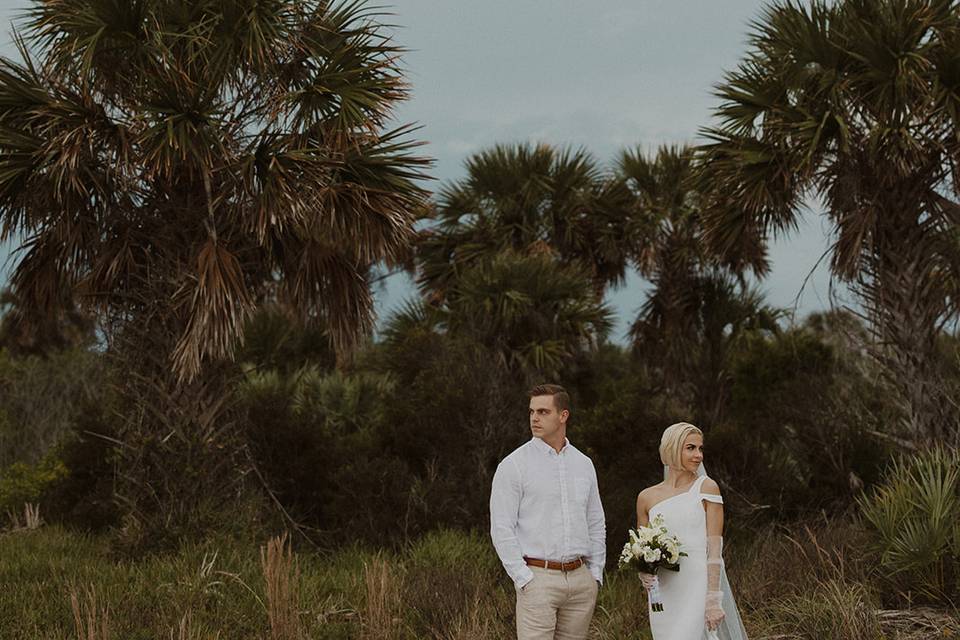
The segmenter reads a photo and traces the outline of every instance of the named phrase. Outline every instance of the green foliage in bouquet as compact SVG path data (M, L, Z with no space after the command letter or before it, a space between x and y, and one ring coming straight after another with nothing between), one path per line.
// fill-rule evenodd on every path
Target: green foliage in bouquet
M960 450L942 447L936 448L895 461L888 471L883 482L868 495L860 499L863 516L876 533L874 549L880 556L880 570L895 586L900 594L908 600L919 599L935 602L958 602L960 591Z

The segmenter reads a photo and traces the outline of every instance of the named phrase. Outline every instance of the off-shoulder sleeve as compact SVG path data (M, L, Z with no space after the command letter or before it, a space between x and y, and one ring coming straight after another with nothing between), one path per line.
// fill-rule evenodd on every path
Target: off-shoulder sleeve
M720 504L723 504L722 496L716 494L712 494L706 493L701 492L700 495L701 499Z

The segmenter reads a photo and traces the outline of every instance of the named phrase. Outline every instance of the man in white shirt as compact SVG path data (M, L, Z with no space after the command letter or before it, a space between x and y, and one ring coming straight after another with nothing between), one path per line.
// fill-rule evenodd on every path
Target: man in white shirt
M530 390L529 416L532 439L508 455L499 465L493 479L490 503L491 535L495 548L517 591L516 623L519 640L578 640L586 638L605 564L605 523L594 466L590 459L570 444L566 437L566 426L570 413L569 394L559 385L544 384Z

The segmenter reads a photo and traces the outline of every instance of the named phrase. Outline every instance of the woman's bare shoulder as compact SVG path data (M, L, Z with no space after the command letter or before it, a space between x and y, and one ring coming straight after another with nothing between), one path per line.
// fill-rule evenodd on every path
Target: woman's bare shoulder
M638 498L637 500L638 504L647 504L651 502L656 501L656 497L662 492L663 487L663 483L659 483L659 484L648 487L644 489L638 494Z

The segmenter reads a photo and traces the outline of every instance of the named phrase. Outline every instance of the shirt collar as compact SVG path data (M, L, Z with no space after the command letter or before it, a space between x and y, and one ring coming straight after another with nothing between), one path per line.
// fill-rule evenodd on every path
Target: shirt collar
M559 452L540 438L532 437L533 446L537 448L544 453L561 455L570 450L571 446L568 438L565 438L563 446Z

